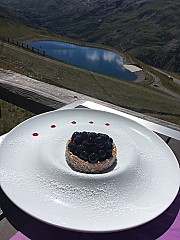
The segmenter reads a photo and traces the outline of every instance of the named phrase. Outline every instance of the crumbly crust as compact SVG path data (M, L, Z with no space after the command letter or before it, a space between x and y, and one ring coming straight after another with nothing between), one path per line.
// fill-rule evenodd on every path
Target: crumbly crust
M69 166L74 170L78 172L87 173L100 173L104 172L110 168L116 161L116 156L117 152L115 143L113 141L112 146L112 157L108 159L101 161L96 162L98 163L91 163L87 161L82 160L82 159L75 155L70 151L68 150L68 146L71 141L72 140L69 140L66 145L66 160Z

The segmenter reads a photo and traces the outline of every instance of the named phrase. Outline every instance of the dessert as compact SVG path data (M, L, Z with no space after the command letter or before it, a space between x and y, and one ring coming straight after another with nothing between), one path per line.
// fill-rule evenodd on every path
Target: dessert
M73 170L84 173L101 173L106 172L115 165L116 161L116 146L112 138L107 135L108 134L82 131L84 132L74 132L71 137L67 142L66 147L66 160L68 164Z

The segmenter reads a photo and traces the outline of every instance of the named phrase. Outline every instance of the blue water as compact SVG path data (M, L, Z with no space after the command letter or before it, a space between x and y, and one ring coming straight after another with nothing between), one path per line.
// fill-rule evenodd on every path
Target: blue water
M123 60L121 56L113 52L104 49L87 47L68 43L64 42L55 41L41 40L33 41L27 43L29 47L33 47L45 52L46 55L62 60L76 66L89 70L107 75L119 78L126 80L133 81L137 79L137 75L131 72L123 67Z

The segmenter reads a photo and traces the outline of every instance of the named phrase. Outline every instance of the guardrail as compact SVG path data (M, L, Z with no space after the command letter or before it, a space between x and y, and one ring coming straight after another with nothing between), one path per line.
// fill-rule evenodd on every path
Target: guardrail
M17 46L22 48L33 52L34 53L36 53L44 56L46 55L45 51L38 48L32 47L31 47L25 42L18 41L14 39L7 36L0 36L0 40L3 40L1 41L6 42Z

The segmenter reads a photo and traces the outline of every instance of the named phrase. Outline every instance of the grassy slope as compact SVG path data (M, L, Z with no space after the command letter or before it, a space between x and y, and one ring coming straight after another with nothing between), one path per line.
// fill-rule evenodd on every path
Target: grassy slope
M177 123L175 124L180 124L179 118L177 117L180 112L179 105L179 101L174 98L150 89L147 83L146 87L140 86L136 83L131 83L117 79L108 77L77 68L60 62L45 58L39 58L39 55L35 55L20 48L10 48L1 43L0 48L0 54L1 58L0 67L13 70L35 78L45 82L77 91L99 99L113 103L117 105L133 109L137 111L144 111L149 110L161 118L161 112L169 114L168 120ZM62 40L60 36L56 35L49 35L49 33L25 27L21 25L16 25L1 21L1 32L16 39L25 40L28 38L53 38L55 37ZM137 62L146 68L153 70L148 66L140 62ZM176 116L171 117L172 113Z
M27 119L33 116L34 114L30 112L6 102L0 99L1 116L0 121L0 135L4 135L3 134L8 132L14 127L18 124Z

